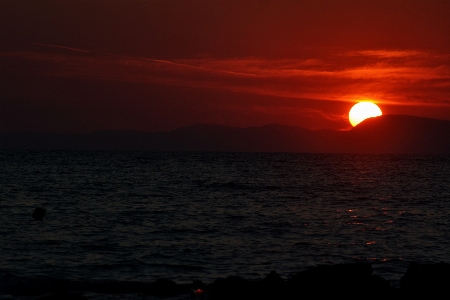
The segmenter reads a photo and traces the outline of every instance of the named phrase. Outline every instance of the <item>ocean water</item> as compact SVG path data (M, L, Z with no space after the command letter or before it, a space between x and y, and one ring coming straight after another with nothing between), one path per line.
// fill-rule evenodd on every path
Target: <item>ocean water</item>
M154 281L158 278L168 278L180 284L199 280L209 284L219 278L236 275L249 279L262 279L273 269L285 279L311 266L341 263L370 262L376 274L396 284L411 262L450 262L450 156L440 156L262 153L118 152L24 151L0 151L0 276L7 277L13 275L22 278L60 278L70 280ZM31 217L34 207L43 206L47 212L43 221L36 221Z

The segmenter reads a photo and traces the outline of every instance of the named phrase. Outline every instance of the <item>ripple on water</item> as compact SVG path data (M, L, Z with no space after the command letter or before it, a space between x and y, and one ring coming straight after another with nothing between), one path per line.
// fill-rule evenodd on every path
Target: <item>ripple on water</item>
M367 261L373 265L375 273L387 279L398 280L411 261L447 261L450 238L448 215L450 207L450 158L408 156L242 153L194 153L8 152L0 151L0 212L0 234L5 242L0 247L3 263L0 271L31 275L56 274L73 278L96 278L130 280L164 277L183 282L195 279L211 280L229 275L239 275L250 278L261 278L273 269L287 277L312 265ZM31 213L36 206L45 206L47 213L42 223L31 220Z

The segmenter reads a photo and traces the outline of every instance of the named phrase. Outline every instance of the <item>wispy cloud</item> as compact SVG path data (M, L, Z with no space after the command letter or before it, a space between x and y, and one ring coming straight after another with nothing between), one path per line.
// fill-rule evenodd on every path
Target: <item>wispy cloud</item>
M342 55L351 56L371 56L385 58L401 58L419 56L427 56L430 54L428 53L423 51L409 50L365 50L361 51L354 51L345 53Z
M73 56L69 54L41 53L4 53L0 55L16 59L39 63L40 68L35 70L47 76L70 77L77 77L95 80L105 80L163 84L198 88L221 89L237 92L301 99L316 99L330 101L354 101L358 99L372 99L379 102L409 105L439 105L450 106L450 55L437 55L420 51L390 50L370 50L330 55L326 57L306 59L286 59L270 60L258 58L232 59L224 59L202 58L165 60L154 58L142 58L108 54L98 55L89 55L90 51L66 46L35 44L44 47L52 47L71 51L87 53L85 56Z
M33 45L46 47L53 48L68 50L79 52L87 53L91 53L91 51L75 48L66 46L54 45L50 44L36 43L30 43Z

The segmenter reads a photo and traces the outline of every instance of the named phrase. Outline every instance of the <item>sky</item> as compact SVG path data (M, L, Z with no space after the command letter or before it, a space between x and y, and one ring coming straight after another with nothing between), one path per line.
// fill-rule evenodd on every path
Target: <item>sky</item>
M277 123L313 129L349 130L348 112L357 101L372 101L378 104L384 114L402 114L450 120L450 1L420 0L352 0L259 1L255 0L162 0L135 1L131 0L47 1L0 0L0 132L28 130L64 133L81 133L104 130L170 131L180 127L200 123L247 127Z

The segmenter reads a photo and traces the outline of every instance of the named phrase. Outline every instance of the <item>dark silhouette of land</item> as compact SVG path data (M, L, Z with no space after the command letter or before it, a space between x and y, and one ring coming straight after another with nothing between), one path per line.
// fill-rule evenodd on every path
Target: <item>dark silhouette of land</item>
M292 152L315 153L370 153L403 154L450 154L450 121L402 115L385 115L379 117L367 119L349 131L323 130L311 130L299 127L273 124L260 127L239 128L227 126L198 124L181 128L170 132L107 131L99 131L87 134L58 134L34 132L30 131L6 133L0 134L0 149L13 149L92 150L134 150L157 151L216 151L239 152Z

